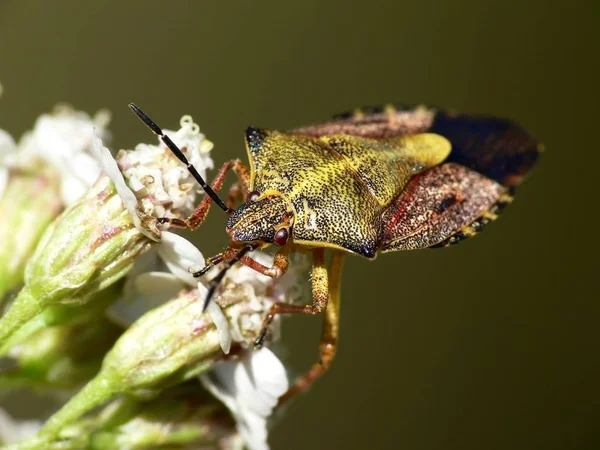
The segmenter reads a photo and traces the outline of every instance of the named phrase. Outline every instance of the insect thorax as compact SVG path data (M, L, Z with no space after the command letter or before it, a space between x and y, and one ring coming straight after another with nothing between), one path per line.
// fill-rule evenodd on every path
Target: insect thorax
M411 176L442 159L449 153L449 145L444 140L441 151L430 156L428 160L417 160L410 155L401 153L402 149L412 152L409 145L400 146L399 141L394 143L344 136L327 136L319 139L276 132L263 131L259 142L249 142L249 151L253 166L252 189L262 192L271 191L279 192L288 198L295 211L295 218L292 236L295 242L303 245L341 248L371 258L375 256L381 234L381 213L399 193ZM440 137L432 139L439 143Z

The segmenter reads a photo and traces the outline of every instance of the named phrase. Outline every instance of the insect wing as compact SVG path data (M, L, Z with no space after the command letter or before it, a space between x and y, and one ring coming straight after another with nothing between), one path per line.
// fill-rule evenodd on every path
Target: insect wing
M298 129L292 132L317 137L337 133L371 138L388 139L399 136L424 133L436 133L448 139L452 147L450 154L443 164L413 177L383 214L382 237L379 250L384 252L389 251L413 249L453 244L473 235L497 217L498 213L512 201L512 192L535 163L542 148L536 139L515 123L507 120L488 116L470 115L421 106L386 106L364 108L340 115L329 121Z
M422 106L386 106L365 108L336 116L333 120L293 130L294 133L316 136L320 136L338 133L374 138L388 138L407 134L428 133L435 133L445 137L452 143L452 151L446 162L456 162L480 173L508 187L515 187L535 163L542 148L535 138L518 125L508 120L482 115L471 115Z
M502 198L507 189L502 185L470 169L455 163L445 163L413 178L393 204L384 212L382 236L379 250L384 252L425 248L437 245L459 232L471 235L480 230L476 226L472 233L467 230L475 223L496 203Z
M514 187L518 185L526 174L534 165L537 160L541 147L536 140L518 125L510 121L497 118L481 116L471 116L455 113L443 113L438 111L428 131L447 137L452 144L452 151L447 161L456 162L480 173L508 187Z

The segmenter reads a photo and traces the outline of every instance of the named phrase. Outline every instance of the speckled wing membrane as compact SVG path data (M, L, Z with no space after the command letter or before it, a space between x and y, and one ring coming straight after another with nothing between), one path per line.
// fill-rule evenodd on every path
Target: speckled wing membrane
M536 162L541 146L535 139L519 126L507 120L487 116L469 115L419 106L387 106L360 109L337 116L330 121L293 130L293 133L317 137L335 134L344 134L372 138L384 138L423 133L434 133L446 137L452 144L451 153L443 163L413 177L396 199L383 214L379 252L443 246L456 243L475 234L496 217L512 199L514 189Z

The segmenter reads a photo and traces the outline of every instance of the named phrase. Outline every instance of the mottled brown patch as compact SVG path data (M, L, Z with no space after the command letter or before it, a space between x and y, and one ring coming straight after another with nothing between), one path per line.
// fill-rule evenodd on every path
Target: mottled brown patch
M445 247L456 244L465 239L473 236L482 231L488 223L496 220L501 212L512 202L513 197L506 192L501 195L497 202L491 205L488 209L483 212L481 216L468 225L464 226L456 233L443 241L431 246L431 248L436 248Z
M435 112L419 105L410 110L399 111L389 106L379 109L371 109L376 112L358 110L351 114L326 122L292 130L291 133L317 137L334 134L346 134L356 136L376 138L386 138L400 135L420 133L426 131L432 124Z
M383 252L424 248L432 246L443 241L474 221L502 195L505 190L500 184L471 170L454 163L448 163L441 166L436 167L413 179L391 207L383 215L382 243L379 250ZM464 233L454 239L458 241L468 236ZM453 197L457 200L450 205L448 199Z

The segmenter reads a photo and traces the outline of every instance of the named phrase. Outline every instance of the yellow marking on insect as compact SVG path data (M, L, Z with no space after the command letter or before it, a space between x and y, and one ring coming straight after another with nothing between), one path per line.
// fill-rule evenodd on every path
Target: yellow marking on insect
M507 203L509 204L513 202L514 198L513 196L507 193L504 193L499 197L498 201L503 203Z
M496 220L498 216L488 210L488 211L483 212L481 217L491 220Z
M360 119L365 117L365 114L363 110L359 108L356 108L353 112L353 117L357 119Z
M304 218L304 225L307 230L312 230L316 229L317 223L317 215L315 210L310 207L306 198L303 198L303 205L305 213Z
M388 115L392 116L393 115L397 112L397 110L393 105L389 104L385 106L384 111L385 114Z
M357 180L368 188L381 207L388 206L396 197L412 176L428 168L439 164L447 158L451 152L451 144L448 139L440 135L432 133L422 133L417 135L397 137L386 139L376 139L339 134L322 136L318 140L324 144L329 156L327 165L322 167L316 175L325 178L332 178L338 174L345 178L349 168ZM333 181L335 185L342 185L342 183Z
M477 232L471 228L470 224L461 229L461 231L466 237L470 237L474 236Z

